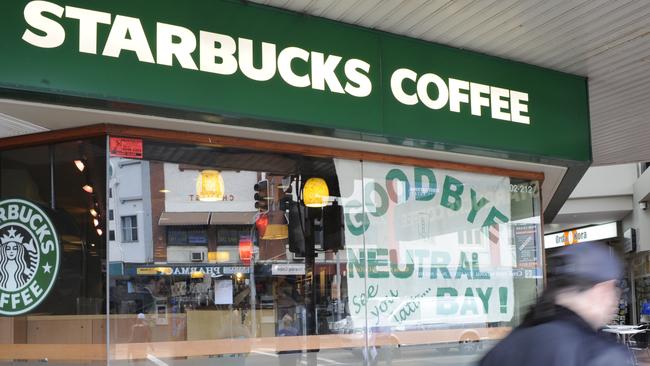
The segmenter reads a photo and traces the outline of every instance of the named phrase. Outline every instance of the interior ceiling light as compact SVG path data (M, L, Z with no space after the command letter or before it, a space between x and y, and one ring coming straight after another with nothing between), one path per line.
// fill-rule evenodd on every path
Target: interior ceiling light
M205 201L210 202L222 200L224 195L224 181L219 171L215 170L202 170L199 174L196 185L196 194L199 198L200 201Z
M93 217L97 217L97 211L95 209L91 208L89 211L90 211L90 213Z
M81 160L74 160L74 163L77 168L80 172L83 172L85 168L85 165L83 161Z
M89 193L93 193L93 189L92 186L85 184L82 188L85 192Z
M305 184L303 191L303 201L306 207L322 207L327 205L327 201L329 196L329 190L327 184L324 179L320 178L309 178Z
M99 228L97 228L96 231L99 236L102 236L103 235L103 231Z
M98 219L94 218L96 219L93 219L93 223L95 227L99 226L99 222Z

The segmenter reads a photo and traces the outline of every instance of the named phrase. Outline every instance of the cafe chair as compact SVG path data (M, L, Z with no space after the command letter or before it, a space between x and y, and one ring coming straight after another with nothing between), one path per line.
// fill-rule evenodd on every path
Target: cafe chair
M644 331L630 337L628 345L627 345L631 352L634 358L635 365L638 364L636 353L639 352L645 352L649 358L650 356L650 325L645 324L637 329Z

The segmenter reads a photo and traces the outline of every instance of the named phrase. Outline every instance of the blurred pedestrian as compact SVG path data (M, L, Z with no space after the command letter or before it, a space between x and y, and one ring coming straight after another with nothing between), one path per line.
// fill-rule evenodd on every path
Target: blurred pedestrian
M598 331L612 320L618 308L619 290L616 284L623 274L623 267L619 258L611 252L607 246L593 243L573 245L562 248L555 254L549 257L547 287L538 302L526 316L522 324L492 349L480 362L480 366L594 366L633 365L628 349Z
M296 348L296 340L282 342L280 339L282 347L294 348L293 349L280 351L278 353L279 366L295 366L299 364L302 353L302 350ZM289 314L285 314L282 318L280 323L281 327L276 334L281 337L295 337L299 335L299 331L294 325L294 319Z
M128 343L142 343L151 342L151 331L148 324L147 325L145 314L139 313L136 317L136 322L131 328L131 335Z
M131 334L128 343L128 351L130 363L139 362L135 360L146 359L151 350L151 341L152 337L150 328L148 323L147 323L145 314L139 313L136 317L136 321L131 328Z

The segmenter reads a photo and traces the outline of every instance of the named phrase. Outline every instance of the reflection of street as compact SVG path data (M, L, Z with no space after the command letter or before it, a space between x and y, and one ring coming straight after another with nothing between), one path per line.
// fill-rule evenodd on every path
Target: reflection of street
M457 349L451 349L447 351L441 351L430 349L425 346L401 348L389 364L382 358L375 364L379 366L388 365L413 366L419 365L462 366L474 365L480 357L480 353L465 355L461 354ZM162 359L151 357L147 360L126 362L110 362L116 365L135 365L182 366L188 365L211 366L232 365L232 359L224 358L193 358L180 360ZM343 349L323 350L317 353L317 365L331 366L336 365L364 365L361 353ZM245 366L274 366L279 364L279 357L274 351L255 350L246 357ZM307 354L303 353L300 357L298 365L310 365L307 359Z

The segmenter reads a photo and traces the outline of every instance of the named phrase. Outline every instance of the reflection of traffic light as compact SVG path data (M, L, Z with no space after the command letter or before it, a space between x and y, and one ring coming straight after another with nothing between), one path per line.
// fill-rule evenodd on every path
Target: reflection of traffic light
M285 213L288 209L289 211L290 206L293 201L291 195L286 193L287 192L282 192L280 197L278 201L279 210Z
M304 256L306 249L306 239L305 237L308 232L308 220L306 220L306 210L297 202L290 201L288 205L288 214L289 228L288 233L289 251L298 255L299 256Z
M269 192L269 185L267 180L262 180L254 185L254 191L256 192L254 195L255 204L255 208L261 211L268 211L270 195Z
M336 200L332 204L323 208L323 218L322 222L323 230L323 250L329 250L336 251L344 248L345 244L343 210L342 206L340 206Z

